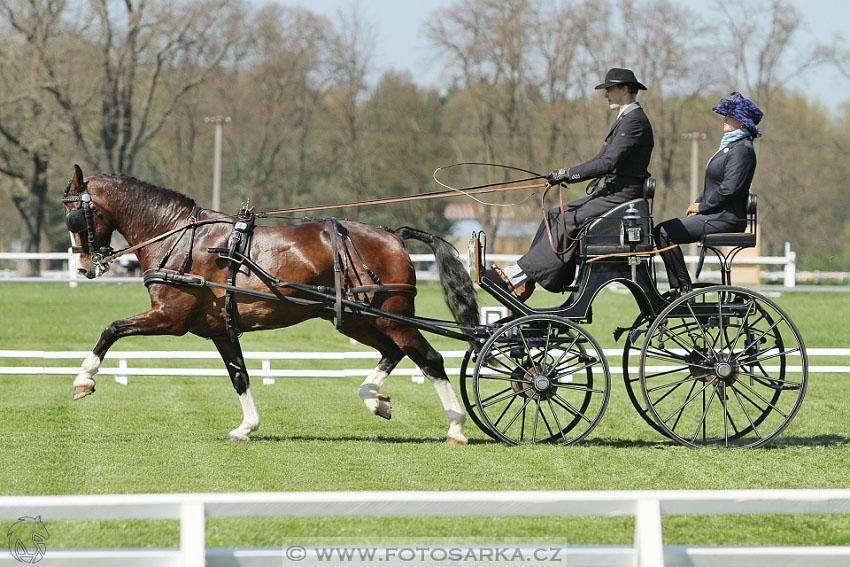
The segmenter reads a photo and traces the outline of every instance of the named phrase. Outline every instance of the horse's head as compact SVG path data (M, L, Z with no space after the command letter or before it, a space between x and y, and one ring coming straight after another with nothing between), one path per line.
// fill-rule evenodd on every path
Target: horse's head
M88 191L88 182L84 178L80 166L74 165L74 173L65 190L62 200L66 208L66 224L71 234L73 252L80 254L80 266L79 273L90 279L100 276L108 270L108 264L102 262L103 258L110 255L112 251L109 245L116 226L103 211L107 204L96 201Z

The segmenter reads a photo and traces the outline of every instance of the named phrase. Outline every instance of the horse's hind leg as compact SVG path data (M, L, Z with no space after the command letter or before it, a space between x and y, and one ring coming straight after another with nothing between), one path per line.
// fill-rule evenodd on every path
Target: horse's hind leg
M433 384L450 422L446 443L463 445L468 442L462 430L466 415L446 374L442 356L428 343L417 329L406 327L398 330L395 337L403 352L421 369L423 373Z
M378 364L370 373L358 389L358 394L370 412L386 419L391 419L391 411L390 398L380 393L380 389L392 371L405 355L400 348L384 335L378 332L373 327L348 327L344 326L339 330L344 334L366 345L374 348L380 352L382 357Z
M250 433L257 430L260 424L260 417L252 396L249 382L249 378L240 345L238 340L231 342L228 337L220 337L212 339L223 360L230 376L233 385L239 397L243 414L243 419L240 425L228 434L228 441L248 441Z

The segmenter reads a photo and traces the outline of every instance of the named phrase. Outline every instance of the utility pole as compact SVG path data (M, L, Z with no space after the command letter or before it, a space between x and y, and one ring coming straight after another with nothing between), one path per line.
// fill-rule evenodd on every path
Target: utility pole
M214 170L213 177L212 210L216 211L220 210L221 204L221 158L223 125L231 123L231 117L220 116L207 117L203 120L206 124L215 124Z
M691 141L691 170L690 199L689 204L696 202L698 193L699 175L699 157L698 150L699 142L706 139L706 134L699 132L691 132L680 135L682 139ZM694 243L689 246L689 254L693 256L697 255L697 245Z

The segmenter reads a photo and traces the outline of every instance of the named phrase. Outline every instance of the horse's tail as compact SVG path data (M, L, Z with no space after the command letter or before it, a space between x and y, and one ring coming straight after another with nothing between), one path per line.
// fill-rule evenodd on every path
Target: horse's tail
M427 244L434 251L444 298L451 311L456 322L462 326L473 327L479 325L478 306L472 282L462 262L458 259L455 247L443 239L421 230L406 226L399 228L395 231L402 239L416 239Z

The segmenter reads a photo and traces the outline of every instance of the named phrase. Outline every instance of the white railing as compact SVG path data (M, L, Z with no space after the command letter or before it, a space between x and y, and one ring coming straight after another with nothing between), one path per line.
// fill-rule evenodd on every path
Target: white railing
M761 566L802 565L820 567L850 564L850 546L748 547L663 546L661 518L666 515L723 515L850 514L850 489L799 489L795 490L643 491L365 492L345 492L145 494L0 497L0 521L14 522L20 518L39 516L49 532L51 522L68 521L137 520L179 520L179 549L52 549L46 540L45 565L58 564L70 567L120 565L203 567L224 565L263 566L344 565L346 561L322 559L321 550L328 551L332 546L288 546L285 534L280 534L281 548L206 548L206 519L246 517L392 517L415 516L448 517L538 516L561 517L577 516L634 517L635 523L633 546L560 546L559 565L623 565L644 567L681 566ZM399 554L382 557L381 565L445 565L449 563L426 556L418 562ZM550 553L534 562L516 564L551 565L553 546L546 546ZM18 564L12 554L0 553L0 566ZM567 543L570 531L564 530Z
M374 351L353 352L244 352L245 361L260 361L260 368L248 368L251 377L262 378L264 384L275 384L275 378L295 377L328 378L366 377L380 358ZM117 361L117 367L106 363L99 369L99 375L113 375L116 382L127 385L129 376L228 376L227 370L220 364L214 367L174 367L162 368L143 366L131 366L131 361L170 360L208 360L221 361L220 356L216 351L108 351L104 361ZM91 352L83 351L48 351L0 350L0 375L76 375L80 369L79 363ZM272 362L305 360L328 362L346 361L349 366L344 369L318 369L314 367L297 369L272 368ZM850 358L850 348L812 348L807 350L808 358ZM45 361L68 360L73 366L56 366L45 364L33 366L3 366L2 361L10 359L33 359ZM811 373L850 373L850 365L828 365L810 364L807 371ZM622 374L620 363L622 349L612 348L601 351L611 363L609 369L612 374ZM393 371L393 375L407 375L417 382L423 382L423 375L419 369L398 367ZM462 359L466 351L440 351L444 359ZM636 375L639 350L635 348L632 352L630 372ZM460 372L460 367L446 367L449 376L455 376ZM667 367L647 366L649 372L660 371ZM352 368L361 361L365 361L366 367ZM769 372L777 367L765 367Z
M63 260L67 269L46 276L21 278L13 275L0 276L0 282L67 282L74 288L78 282L106 283L133 282L142 282L140 277L107 276L93 280L86 280L77 274L77 255L73 254L69 248L67 252L37 253L18 253L0 252L0 260ZM738 256L735 260L735 265L749 265L782 266L781 275L766 271L761 274L763 278L782 281L784 287L794 287L797 281L796 264L796 253L791 250L790 243L786 242L783 256L770 256L748 257ZM487 254L487 262L507 263L514 262L521 256L513 254ZM435 261L434 254L410 254L411 260L417 264L429 264ZM432 271L417 271L417 278L422 281L437 280L437 274ZM706 268L720 263L717 257L709 253L705 259ZM694 267L698 261L698 256L685 256L685 262ZM841 272L830 272L830 281L843 281ZM706 278L717 277L709 270L704 273ZM803 281L815 281L807 274ZM466 262L465 254L461 254L461 259ZM660 258L656 256L654 262L661 262ZM662 268L659 275L664 276Z

